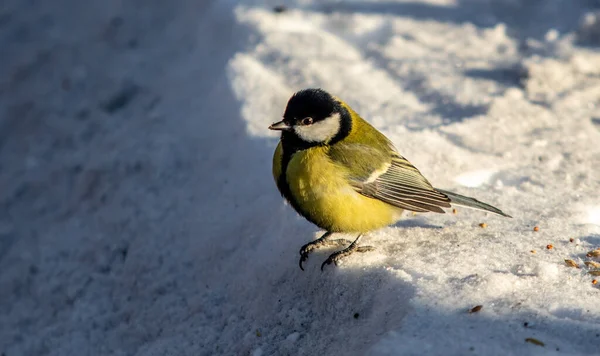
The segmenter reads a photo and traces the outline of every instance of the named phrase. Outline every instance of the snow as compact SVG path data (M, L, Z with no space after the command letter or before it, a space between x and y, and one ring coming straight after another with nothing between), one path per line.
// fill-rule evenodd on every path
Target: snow
M0 355L222 355L591 355L600 352L600 288L583 262L595 260L585 253L600 247L600 70L598 2L586 0L272 1L91 1L61 0L50 2L6 0L0 10L0 243ZM353 255L337 267L318 268L332 250L313 253L302 271L298 268L298 248L322 232L298 216L282 201L271 176L271 158L278 136L265 128L280 118L288 98L296 89L319 86L342 98L389 137L399 149L435 186L489 202L515 217L510 219L461 208L454 214L406 214L403 221L365 236L364 244L378 247L375 252ZM566 267L564 259L574 260L581 268ZM528 337L544 342L544 347L525 341ZM272 11L283 3L284 12Z

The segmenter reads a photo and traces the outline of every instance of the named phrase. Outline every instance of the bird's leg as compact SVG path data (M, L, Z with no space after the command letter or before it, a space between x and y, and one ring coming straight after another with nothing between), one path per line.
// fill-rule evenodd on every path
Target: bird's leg
M299 265L302 270L304 270L302 264L307 260L310 253L314 250L324 247L346 245L351 244L351 241L344 239L338 239L330 240L329 237L334 233L328 231L319 238L302 246L299 252L301 257L300 258Z
M323 270L324 266L333 263L337 264L340 260L348 256L353 253L358 252L363 253L361 252L366 252L374 250L375 248L371 246L363 246L359 247L358 244L363 234L359 234L357 238L346 248L331 255L324 261L320 269Z

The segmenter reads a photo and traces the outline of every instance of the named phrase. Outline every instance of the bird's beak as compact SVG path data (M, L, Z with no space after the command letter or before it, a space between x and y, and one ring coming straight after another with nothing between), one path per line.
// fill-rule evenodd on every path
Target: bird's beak
M282 120L283 121L281 121L274 123L268 127L271 130L278 130L280 131L289 130L292 128Z

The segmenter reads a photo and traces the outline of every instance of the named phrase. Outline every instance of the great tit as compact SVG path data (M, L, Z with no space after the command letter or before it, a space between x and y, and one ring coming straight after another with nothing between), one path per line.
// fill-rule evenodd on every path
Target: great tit
M320 238L301 247L299 263L301 270L310 252L321 247L347 245L347 247L330 255L321 266L321 270L327 265L335 263L355 252L371 251L374 247L358 245L362 234L394 223L399 220L403 211L444 213L443 208L449 208L453 204L486 211L510 217L499 209L472 198L436 188L407 160L399 154L389 139L363 119L346 103L321 89L305 89L295 93L289 100L283 116L283 120L270 125L268 129L281 131L280 141L273 156L273 175L280 193L300 215L326 232ZM335 233L347 233L358 234L354 241L329 238Z

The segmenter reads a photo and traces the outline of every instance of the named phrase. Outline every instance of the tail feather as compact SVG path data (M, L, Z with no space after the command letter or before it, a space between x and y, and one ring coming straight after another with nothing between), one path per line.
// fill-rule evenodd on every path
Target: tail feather
M499 215L511 218L513 217L503 212L499 209L488 204L482 202L470 197L464 196L451 192L435 188L437 191L446 195L451 200L451 204L479 210L491 212Z

